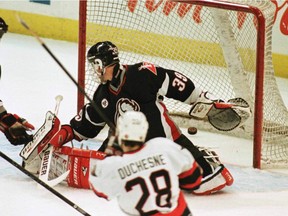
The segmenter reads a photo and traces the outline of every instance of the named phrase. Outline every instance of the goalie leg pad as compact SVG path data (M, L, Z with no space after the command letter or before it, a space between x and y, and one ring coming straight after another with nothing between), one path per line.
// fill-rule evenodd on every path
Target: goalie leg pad
M63 154L69 155L68 164L68 168L70 171L69 176L68 174L67 180L68 186L78 188L90 189L89 177L90 167L90 158L99 159L101 160L105 158L106 154L97 151L81 149L64 146L65 147L59 148L59 152Z
M79 157L75 156L69 156L70 169L71 171L69 175L67 180L68 184L68 186L78 188L90 189L89 178L89 176L90 158Z
M203 154L203 156L206 161L210 166L211 170L211 173L207 175L203 176L203 178L201 184L199 188L193 191L194 194L201 195L208 195L216 192L222 189L226 186L228 186L232 185L234 180L232 175L228 170L220 161L218 156L215 152L203 147L198 147L199 151Z
M191 192L197 195L209 195L217 192L224 188L225 186L229 186L233 184L233 178L231 174L226 167L225 168L222 164L216 168L213 173L203 178L201 184L198 189L194 190L195 191Z

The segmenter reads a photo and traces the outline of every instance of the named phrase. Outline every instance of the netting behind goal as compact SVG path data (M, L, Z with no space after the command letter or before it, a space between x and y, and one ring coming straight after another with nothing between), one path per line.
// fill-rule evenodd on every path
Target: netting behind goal
M260 167L260 158L263 165L274 165L287 164L288 156L288 114L281 97L275 80L271 56L273 16L275 8L273 3L269 0L229 1L222 1L204 0L198 1L192 0L182 1L120 0L116 1L106 0L88 1L80 1L79 81L91 98L99 82L91 67L85 60L86 50L97 42L107 40L111 41L118 46L121 63L128 64L145 61L181 72L192 79L195 84L221 98L225 100L236 97L241 97L247 100L251 106L253 113L251 120L241 127L228 133L231 135L245 137L254 140L254 167ZM201 129L217 132L206 122L190 119L188 113L190 106L165 98L166 103L170 113L181 126L195 126ZM79 94L79 107L85 102L83 96Z

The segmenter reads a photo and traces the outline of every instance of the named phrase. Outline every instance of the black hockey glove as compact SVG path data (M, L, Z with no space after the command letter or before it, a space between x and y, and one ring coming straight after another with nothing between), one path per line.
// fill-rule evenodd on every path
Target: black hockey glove
M101 147L102 147L103 150L104 148L104 153L108 155L106 156L116 155L120 156L123 155L123 151L120 146L117 142L117 140L115 136L111 135L111 136L106 138L103 143Z
M3 34L7 32L8 30L8 26L2 18L0 16L0 40L2 38Z
M7 113L3 115L2 116L0 120L0 128L1 130L5 135L11 144L16 145L26 144L31 141L33 140L33 135L28 134L26 131L34 130L34 126L27 122L25 119L21 118L15 114L13 114Z

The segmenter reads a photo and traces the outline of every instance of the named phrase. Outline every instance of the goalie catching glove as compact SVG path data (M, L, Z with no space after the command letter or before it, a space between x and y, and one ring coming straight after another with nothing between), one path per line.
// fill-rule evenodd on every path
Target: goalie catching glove
M244 99L240 98L235 98L231 99L226 102L220 100L216 100L210 99L207 92L202 92L196 102L192 104L192 108L190 110L189 115L196 118L202 119L207 116L210 124L217 129L223 131L229 131L234 129L244 124L251 115L251 110L249 105Z
M5 135L11 144L16 145L26 144L31 141L33 140L33 135L28 134L26 131L34 130L34 126L28 122L28 121L23 118L21 118L17 115L8 113L5 111L0 117L0 129Z

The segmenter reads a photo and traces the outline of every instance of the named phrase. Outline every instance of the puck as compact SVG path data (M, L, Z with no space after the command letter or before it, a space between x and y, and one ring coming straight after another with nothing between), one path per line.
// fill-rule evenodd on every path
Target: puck
M187 130L188 134L195 135L197 132L197 128L195 127L189 127Z

